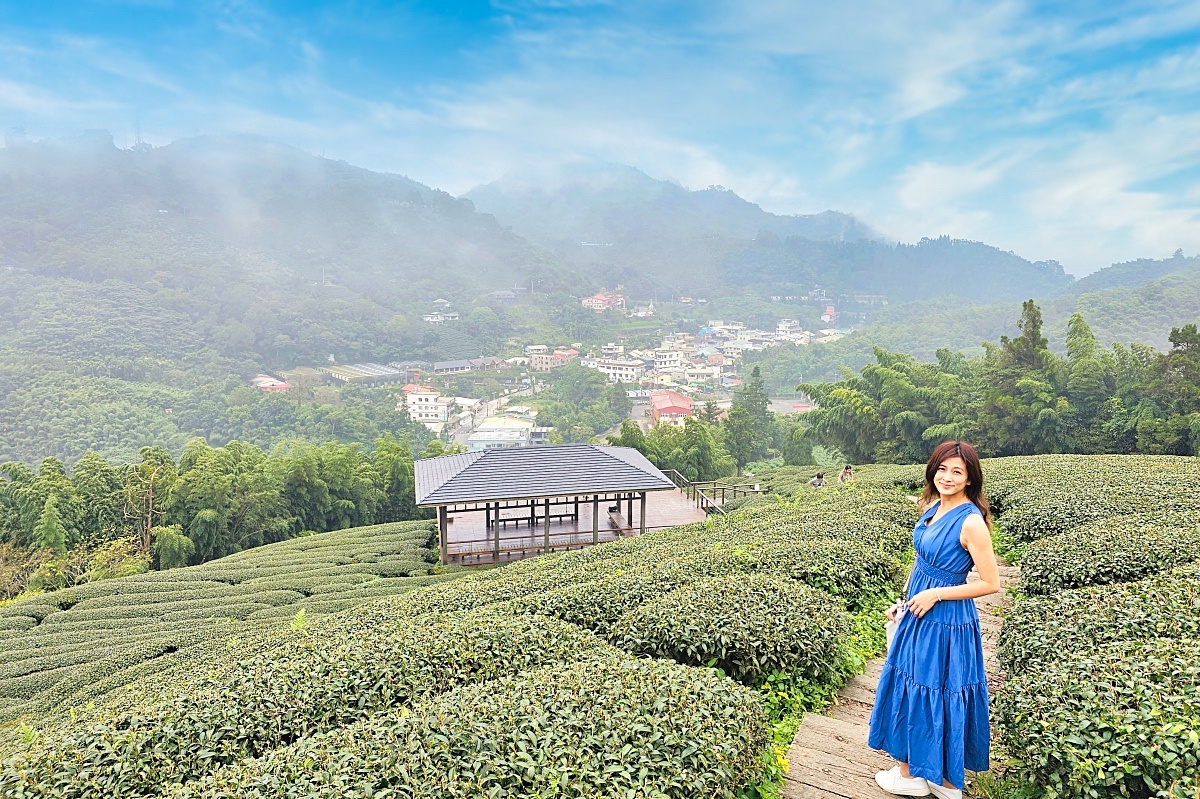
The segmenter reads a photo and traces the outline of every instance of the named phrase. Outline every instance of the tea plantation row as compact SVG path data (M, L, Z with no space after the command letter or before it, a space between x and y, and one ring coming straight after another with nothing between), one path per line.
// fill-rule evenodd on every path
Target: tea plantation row
M909 550L913 505L895 488L862 485L744 511L711 521L460 577L311 621L304 628L273 633L268 646L233 650L165 680L148 679L75 718L32 731L0 767L0 794L17 796L379 796L747 796L778 775L780 764L772 729L786 686L827 694L845 679L865 617L876 631L881 607L896 591Z
M1015 761L1018 778L1041 787L1048 797L1159 796L1200 796L1200 462L1194 458L1110 456L1052 456L998 461L988 465L1005 534L1024 545L1021 553L1022 591L1004 623L998 654L1010 678L996 705L997 720L1007 752Z
M436 535L430 522L409 522L354 529L301 538L253 549L199 566L87 584L18 601L0 609L0 725L63 705L81 704L108 691L181 664L210 651L223 652L231 641L245 648L271 631L288 626L303 608L305 618L329 613L447 579L450 575L434 574L436 554L430 547Z
M1021 568L1020 591L1005 621L998 654L1008 679L994 706L994 718L1011 782L1048 797L1200 797L1200 460L1180 457L1051 455L984 460L986 492L997 515L998 539L1012 546ZM871 485L897 485L914 491L923 484L923 466L869 466L855 479ZM783 468L759 477L768 490L787 497L808 494L813 468ZM760 497L745 504L765 505L772 500Z

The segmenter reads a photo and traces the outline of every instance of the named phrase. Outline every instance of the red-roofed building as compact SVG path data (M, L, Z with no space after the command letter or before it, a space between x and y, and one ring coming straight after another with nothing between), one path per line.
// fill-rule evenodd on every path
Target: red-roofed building
M594 295L582 299L581 302L582 307L591 309L599 313L612 308L624 309L625 305L625 300L623 296L617 293L613 293L602 291Z
M650 403L650 417L654 424L669 424L682 427L686 418L692 417L694 404L693 400L677 391L667 389L651 391L649 399Z
M530 365L533 370L542 372L555 370L579 359L580 353L572 348L558 348L552 353L537 353L530 355Z
M432 392L433 390L432 386L408 383L401 390L403 395L406 397L415 391L426 392Z

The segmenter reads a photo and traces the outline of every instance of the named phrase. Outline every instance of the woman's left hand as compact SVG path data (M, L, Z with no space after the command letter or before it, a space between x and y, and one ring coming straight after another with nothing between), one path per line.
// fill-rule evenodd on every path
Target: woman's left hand
M907 605L910 611L915 614L917 618L921 618L939 601L934 589L927 589L920 592L908 600Z

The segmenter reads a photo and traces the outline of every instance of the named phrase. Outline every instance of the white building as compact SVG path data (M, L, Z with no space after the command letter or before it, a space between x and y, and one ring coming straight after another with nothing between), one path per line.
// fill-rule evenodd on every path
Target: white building
M668 370L678 368L683 365L683 354L680 350L664 348L655 349L654 356L655 368L659 371Z
M627 358L602 358L586 362L584 365L595 369L606 375L609 382L618 383L634 383L639 381L645 372L645 366L643 361Z
M535 440L536 423L528 419L515 418L508 416L500 416L487 419L480 423L475 430L467 437L468 452L480 452L490 449L520 447L530 446Z
M436 425L443 425L450 420L455 403L454 398L444 397L433 391L418 390L410 393L404 401L410 418L429 427Z

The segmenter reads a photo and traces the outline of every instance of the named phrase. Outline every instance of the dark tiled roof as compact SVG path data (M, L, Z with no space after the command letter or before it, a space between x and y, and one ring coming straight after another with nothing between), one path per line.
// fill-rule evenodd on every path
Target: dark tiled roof
M557 446L497 449L480 452L420 460L416 462L416 497L418 505L434 505L630 491L673 489L675 485L636 449L585 444L568 444Z
M461 359L459 360L455 360L436 362L432 363L432 368L436 371L440 371L446 369L456 369L469 368L471 365L471 361L466 359Z

